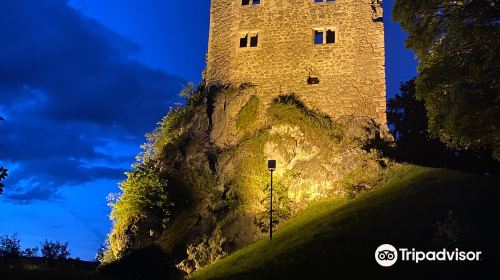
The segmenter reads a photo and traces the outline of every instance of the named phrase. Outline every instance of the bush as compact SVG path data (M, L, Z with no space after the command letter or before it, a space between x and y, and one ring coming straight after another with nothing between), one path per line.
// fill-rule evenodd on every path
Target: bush
M67 242L61 243L63 242L55 241L56 242L45 240L42 244L41 251L43 259L44 258L52 260L59 259L66 259L70 256L69 243Z
M258 118L257 114L259 109L260 103L259 99L254 95L252 95L248 101L246 103L241 109L237 116L236 120L236 124L240 130L241 129L244 133L249 131L253 128L252 126Z
M305 105L294 93L284 95L280 95L273 100L272 105L268 108L268 112L274 125L279 124L286 124L299 125L309 138L316 138L319 136L325 136L327 137L321 140L327 141L331 140L340 141L343 137L343 129L339 124L335 122L327 115L320 112L309 109Z
M170 110L168 114L161 121L157 123L157 127L153 132L146 135L147 142L141 146L142 151L137 157L137 162L133 166L133 170L126 173L127 179L120 183L121 194L112 194L108 196L112 210L110 217L113 221L113 229L108 238L108 245L105 253L99 255L101 262L108 263L115 260L130 250L144 248L152 245L156 234L167 225L172 215L174 204L167 189L168 184L167 179L162 173L161 163L169 161L168 156L177 154L189 138L188 131L189 124L195 114L195 108L204 103L208 103L207 91L201 86L196 89L192 83L179 94L187 99L186 104L178 104Z
M167 180L160 177L159 173L151 168L146 166L140 165L135 168L135 170L126 173L127 179L120 183L120 188L123 192L116 202L111 204L113 208L111 215L111 219L121 219L129 217L145 215L149 213L161 218L164 225L169 219L173 205L168 196L167 189Z
M113 230L109 237L109 249L104 255L103 262L108 262L120 257L130 249L135 249L150 245L149 241L152 237L152 233L160 229L166 225L170 219L174 204L170 199L167 190L167 180L161 177L160 172L156 170L149 164L140 164L135 166L133 171L126 173L127 179L119 184L123 194L116 199L112 198L110 205L113 208L110 217L114 221Z
M279 180L273 181L273 217L272 222L274 230L273 231L277 228L279 224L285 221L290 217L292 213L292 209L290 205L290 200L288 196L288 188ZM260 201L260 205L262 209L266 209L256 215L255 219L255 223L262 233L266 233L270 231L269 230L270 208L269 210L270 198L269 194L270 192L270 183L267 183L264 192L266 194L265 198Z
M14 234L10 236L6 235L1 235L0 238L0 256L7 257L17 257L21 255L21 252L20 241L17 237L17 234Z
M185 134L186 130L182 128L191 121L194 116L194 111L195 107L207 101L207 97L203 87L198 87L198 89L194 91L194 85L190 83L187 87L183 89L179 95L187 99L187 104L176 104L176 106L170 108L168 113L161 121L157 123L157 126L153 132L146 134L147 142L140 147L144 150L138 157L138 161L144 163L152 159L156 159L162 156L165 150L170 146L177 147L185 138Z

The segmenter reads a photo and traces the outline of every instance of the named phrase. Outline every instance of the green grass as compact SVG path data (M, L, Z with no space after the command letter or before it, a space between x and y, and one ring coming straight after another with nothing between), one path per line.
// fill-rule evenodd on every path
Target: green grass
M493 271L500 258L500 224L498 220L499 212L500 179L450 171L407 165L403 165L389 170L384 176L389 176L385 186L351 200L331 200L319 202L306 209L275 233L272 243L265 239L261 240L220 260L191 276L192 280L211 279L332 279L342 275L371 276L383 273L397 274L404 277L424 273L431 278L438 275L449 276L453 274L463 276L468 273L484 273L489 270ZM459 264L455 263L438 264L434 263L399 263L390 268L383 268L377 265L374 259L375 248L384 243L389 243L398 247L415 248L423 250L448 248L453 249L457 248L483 251L484 258L478 263ZM450 210L459 226L457 233L460 237L456 243L448 243L436 238L437 224L447 219Z

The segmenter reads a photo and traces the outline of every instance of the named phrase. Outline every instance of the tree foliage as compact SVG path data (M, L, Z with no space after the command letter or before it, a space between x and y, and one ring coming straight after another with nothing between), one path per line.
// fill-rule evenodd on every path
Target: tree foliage
M431 134L436 136L450 147L489 151L498 160L500 160L500 95L500 63L500 0L465 0L461 1L441 0L426 0L422 1L406 0L395 0L393 16L409 34L405 45L414 50L419 60L418 77L416 81L416 95L418 99L425 100L428 118L428 127Z
M0 166L0 194L4 191L3 190L4 184L2 183L1 182L3 180L7 177L8 173L7 175L7 169L4 169L6 168Z
M68 242L50 241L46 240L42 243L41 252L43 258L54 260L57 259L67 259L70 255L69 244Z
M123 192L119 199L113 205L113 210L111 214L111 219L128 219L128 217L134 217L151 214L163 219L165 224L169 217L171 209L173 205L168 196L167 189L167 181L159 176L158 172L144 165L139 165L132 171L127 173L127 179L120 184L120 188Z
M409 162L421 165L458 169L471 172L500 174L500 163L492 159L490 154L449 148L442 142L430 135L428 131L428 121L425 101L416 99L415 78L402 84L401 85L401 92L394 97L388 100L387 109L387 118L396 141L395 160Z
M25 257L36 257L38 253L39 249L38 247L33 247L31 248L26 248L22 251L22 255Z
M21 255L20 239L18 239L16 234L14 234L10 236L8 235L1 235L0 238L0 256L5 257L17 257Z
M2 179L3 180L7 177L8 173L7 174L7 169L1 166L0 167L0 194L2 194L4 185L5 184L1 183ZM1 116L0 119L0 121L3 121L4 120Z
M206 92L202 86L196 88L193 84L189 84L179 95L187 99L186 104L176 104L162 120L157 123L157 127L153 132L146 135L147 142L141 146L142 150L136 158L137 160L131 171L126 173L127 179L120 183L121 194L112 194L108 197L112 211L110 217L113 221L113 229L108 238L106 247L100 249L97 258L104 263L109 263L120 258L134 250L141 249L151 246L157 236L167 225L174 213L174 202L169 192L168 185L169 176L165 172L162 162L167 161L168 157L176 154L177 150L181 149L189 136L186 129L195 113L195 107L207 101Z
M410 162L418 164L430 165L438 163L444 154L450 154L445 145L438 140L432 138L428 132L428 119L424 101L416 99L415 84L415 78L402 84L400 88L401 92L394 97L388 100L387 109L387 115L388 121L393 131L397 144L396 159Z

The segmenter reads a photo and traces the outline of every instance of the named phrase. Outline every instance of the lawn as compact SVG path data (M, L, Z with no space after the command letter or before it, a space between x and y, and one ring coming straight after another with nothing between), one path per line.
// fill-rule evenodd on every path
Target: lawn
M478 276L489 271L493 273L500 262L500 224L497 217L500 212L500 179L439 169L403 165L387 171L387 183L383 187L350 200L328 200L317 202L275 232L272 242L266 239L261 240L220 260L191 276L191 280L214 279L331 279L341 276L390 276L409 277L421 274L428 278L463 276L467 274ZM480 261L467 263L449 262L396 263L392 268L381 268L374 260L375 249L385 242L396 247L423 250L459 249L464 250L481 250L483 256Z

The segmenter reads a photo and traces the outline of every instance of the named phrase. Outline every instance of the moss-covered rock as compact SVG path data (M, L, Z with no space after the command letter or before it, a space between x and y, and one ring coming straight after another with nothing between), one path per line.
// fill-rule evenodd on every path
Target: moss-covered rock
M278 228L292 216L315 200L326 197L354 197L357 193L377 187L378 183L372 179L389 162L381 156L380 149L386 138L384 127L380 127L370 118L349 117L333 120L326 115L308 108L293 94L279 96L270 104L265 105L252 93L253 87L238 88L224 88L191 90L187 105L172 112L163 120L159 128L150 136L138 166L151 166L169 183L166 188L169 199L174 205L169 212L169 221L163 226L152 231L160 230L161 234L155 236L155 240L185 273L190 273L211 262L264 236L268 230L269 204L269 173L266 167L267 159L277 159L273 197L273 227ZM115 219L115 227L126 227L127 219ZM112 244L110 251L120 257L120 250ZM122 197L128 197L125 189ZM157 219L153 215L146 218Z

